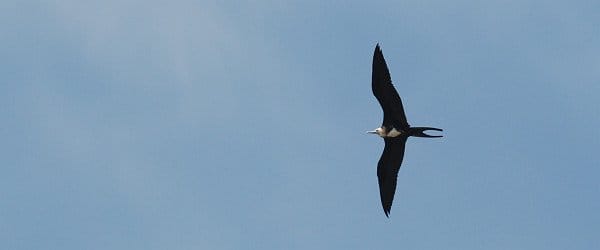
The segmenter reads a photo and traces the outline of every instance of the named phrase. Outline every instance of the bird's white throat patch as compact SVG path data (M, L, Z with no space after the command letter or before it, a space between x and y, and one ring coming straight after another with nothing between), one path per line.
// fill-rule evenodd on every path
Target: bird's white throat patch
M396 137L402 134L402 132L397 130L394 128L392 128L392 130L388 132L386 136L389 137Z
M378 135L383 138L388 137L396 137L401 135L402 133L403 135L403 130L398 130L392 127L392 130L389 131L388 132L386 127L381 127L376 129L373 131L368 132L370 133L374 133Z

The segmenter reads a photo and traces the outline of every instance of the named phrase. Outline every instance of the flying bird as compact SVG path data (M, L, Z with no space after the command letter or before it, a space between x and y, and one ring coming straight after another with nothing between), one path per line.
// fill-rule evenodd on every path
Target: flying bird
M377 172L381 201L385 215L389 217L397 183L397 176L402 163L405 149L405 144L409 136L430 138L443 137L424 134L428 130L441 131L443 129L427 127L411 127L407 121L401 99L394 87L392 83L390 74L381 50L378 43L374 52L372 70L372 90L374 95L380 104L383 111L383 121L381 126L372 131L366 133L376 134L383 138L385 142L385 146L377 166Z

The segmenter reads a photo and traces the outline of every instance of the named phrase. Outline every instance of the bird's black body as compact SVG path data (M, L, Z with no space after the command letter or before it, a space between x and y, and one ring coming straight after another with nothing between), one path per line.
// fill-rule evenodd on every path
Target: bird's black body
M398 172L402 163L407 139L411 136L420 137L442 137L426 135L423 131L430 130L442 131L442 129L426 127L412 127L408 124L401 99L391 82L391 77L381 50L377 43L373 57L372 80L372 90L383 110L384 116L380 131L372 131L383 137L385 142L385 147L378 164L377 173L380 191L381 202L386 216L389 216L395 192Z

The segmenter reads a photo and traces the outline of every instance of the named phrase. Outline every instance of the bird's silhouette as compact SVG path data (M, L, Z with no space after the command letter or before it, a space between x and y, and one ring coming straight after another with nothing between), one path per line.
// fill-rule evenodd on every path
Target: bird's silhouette
M381 201L385 215L389 217L396 187L398 173L403 160L406 142L409 136L434 138L435 137L443 137L425 134L424 131L430 130L441 131L443 129L427 127L411 127L407 121L403 106L401 99L392 83L390 74L381 50L378 43L374 52L372 70L372 90L374 95L380 104L383 111L383 121L381 127L367 133L377 134L385 140L385 146L377 166L377 172Z

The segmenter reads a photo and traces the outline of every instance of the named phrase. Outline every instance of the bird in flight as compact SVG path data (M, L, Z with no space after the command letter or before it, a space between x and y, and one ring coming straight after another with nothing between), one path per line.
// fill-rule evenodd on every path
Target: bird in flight
M397 183L397 176L403 159L407 138L411 136L433 138L443 136L436 136L425 134L424 131L430 130L441 131L443 129L427 127L411 127L407 121L401 99L394 87L392 83L390 74L381 50L378 43L374 52L372 70L372 90L374 95L380 104L383 111L383 121L381 126L372 131L366 133L376 134L383 138L385 143L384 149L377 166L377 172L381 201L385 215L389 217Z

